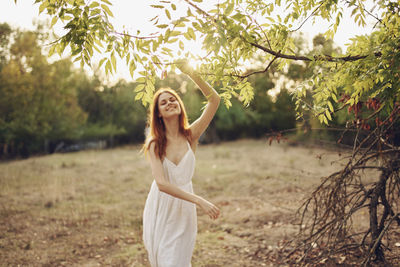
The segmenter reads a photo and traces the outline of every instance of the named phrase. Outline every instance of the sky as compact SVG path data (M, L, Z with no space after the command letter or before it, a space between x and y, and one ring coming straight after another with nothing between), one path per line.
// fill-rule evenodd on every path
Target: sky
M149 6L152 1L146 0L115 0L111 9L114 15L111 21L117 30L127 29L130 33L136 33L136 29L140 29L144 32L150 32L154 31L154 27L148 20L154 17L155 10ZM6 22L12 26L24 29L34 29L33 22L34 19L44 20L49 17L45 14L38 15L39 5L33 4L35 0L18 0L16 5L13 0L0 0L0 23ZM333 41L345 51L345 44L349 43L349 39L357 35L367 34L371 32L375 23L373 17L367 17L367 26L363 28L357 26L350 16L351 10L346 10L343 17L342 22L338 29ZM304 25L301 30L310 41L313 37L319 33L325 32L328 28L329 24L323 21L318 21L314 25L310 19ZM132 79L129 74L129 72L122 60L118 64L118 73L111 78L116 80L120 78L124 78L128 81ZM56 32L62 32L62 26L58 23L55 27ZM172 1L178 6L183 4L181 0ZM190 48L200 50L200 46ZM210 1L206 3L216 3L217 1ZM372 6L370 2L368 6Z

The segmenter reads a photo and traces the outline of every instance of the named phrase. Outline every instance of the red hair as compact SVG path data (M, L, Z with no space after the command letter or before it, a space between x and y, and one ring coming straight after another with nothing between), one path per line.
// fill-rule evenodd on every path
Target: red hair
M165 157L167 141L164 122L160 115L158 104L159 97L163 93L168 93L174 96L177 100L180 106L181 110L179 117L179 132L186 137L191 145L191 137L192 137L184 105L181 99L177 93L173 90L169 88L161 88L154 94L152 103L148 117L148 121L147 126L149 127L149 131L147 135L146 140L143 146L143 150L145 153L148 151L151 144L153 141L155 144L155 153L161 160Z

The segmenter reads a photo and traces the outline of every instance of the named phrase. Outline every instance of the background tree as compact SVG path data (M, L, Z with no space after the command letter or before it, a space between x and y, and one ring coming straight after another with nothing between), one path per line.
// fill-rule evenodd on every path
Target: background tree
M70 83L73 76L72 63L67 60L61 60L49 64L46 57L42 54L40 44L41 33L15 31L8 40L14 40L9 44L10 50L6 56L8 60L3 61L0 73L0 127L2 148L3 154L19 154L27 157L31 152L47 150L48 142L57 138L70 138L77 134L76 130L85 122L86 116L79 107L75 95L75 91Z
M84 111L88 114L88 119L83 132L81 139L92 140L98 140L107 139L111 145L116 144L122 144L132 142L141 142L144 138L144 131L146 120L146 110L141 104L133 102L135 95L132 88L136 87L134 83L128 83L122 80L112 86L104 85L96 76L84 83L77 85L78 97L79 104Z
M22 31L10 28L6 23L0 27L2 31L1 55L2 59L0 73L0 133L1 155L6 158L20 156L26 157L36 153L50 153L56 150L65 149L72 144L94 141L108 141L108 145L142 141L144 137L144 128L146 117L146 110L141 104L133 101L135 95L132 89L136 84L122 81L112 86L106 86L98 76L90 77L82 70L77 69L69 58L51 61L43 52L43 44L50 37L45 32L47 28L39 24L37 31Z
M9 40L11 33L11 29L9 25L5 23L1 23L3 24L0 24L0 70L1 70L7 59L6 57L7 53L5 52L9 49L8 44L9 46Z

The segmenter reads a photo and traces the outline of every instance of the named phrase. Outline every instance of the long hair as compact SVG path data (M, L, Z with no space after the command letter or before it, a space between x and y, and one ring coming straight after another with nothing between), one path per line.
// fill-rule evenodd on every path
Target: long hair
M191 141L192 136L188 121L187 116L184 105L181 99L177 93L173 90L169 88L161 88L155 93L153 97L153 101L149 111L148 118L147 126L149 129L145 142L143 146L143 150L146 155L152 142L155 142L155 153L162 161L165 156L167 142L166 135L166 131L163 119L160 116L160 112L158 107L158 103L159 97L162 93L168 93L174 96L177 100L180 106L181 110L179 117L179 132L186 137L191 145L192 139Z

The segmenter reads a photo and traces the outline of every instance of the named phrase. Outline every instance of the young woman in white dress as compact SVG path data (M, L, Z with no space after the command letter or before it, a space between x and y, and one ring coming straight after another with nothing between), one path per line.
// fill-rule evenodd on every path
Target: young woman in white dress
M192 180L195 164L194 153L201 135L206 129L216 113L220 102L220 98L216 91L190 68L186 62L178 67L197 84L203 94L207 98L208 102L201 116L189 126L183 103L179 96L172 89L160 89L155 93L149 116L149 124L150 130L144 145L144 150L149 156L151 169L154 180L147 198L143 215L143 236L144 244L148 253L149 260L152 267L190 267L197 231L197 223L196 206L200 208L212 219L218 218L220 211L214 204L193 193Z

